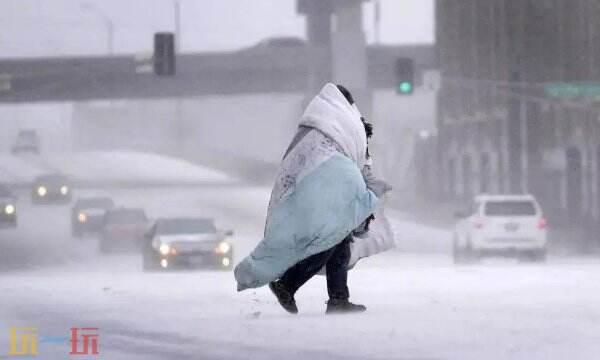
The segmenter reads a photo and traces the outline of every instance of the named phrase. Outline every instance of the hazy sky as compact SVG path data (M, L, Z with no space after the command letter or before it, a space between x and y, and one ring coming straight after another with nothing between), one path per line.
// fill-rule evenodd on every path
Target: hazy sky
M151 50L153 32L173 29L173 0L0 0L0 57L8 57L103 54L107 52L106 27L98 17L84 8L85 2L99 9L112 19L115 25L115 52L120 53L132 53ZM182 48L184 52L213 51L237 48L250 45L265 37L287 35L304 36L304 18L295 13L295 0L180 0L182 15ZM430 43L434 41L434 0L382 0L381 40L385 43ZM373 4L365 4L364 28L369 40L373 39Z

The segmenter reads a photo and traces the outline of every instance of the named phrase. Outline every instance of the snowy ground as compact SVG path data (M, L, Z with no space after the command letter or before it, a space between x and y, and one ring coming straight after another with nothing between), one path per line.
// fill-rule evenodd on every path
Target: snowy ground
M296 295L301 314L295 316L284 313L266 288L236 294L233 276L230 272L187 271L159 274L142 273L139 255L102 257L96 254L95 239L76 240L69 236L69 207L32 207L25 195L20 201L20 225L18 230L0 230L0 359L8 352L8 327L36 326L40 336L67 337L69 328L91 326L100 328L100 359L307 359L598 359L600 349L600 258L550 258L547 264L530 264L507 260L492 260L476 265L455 268L449 259L449 231L428 228L408 221L399 213L391 212L401 249L362 261L349 275L353 301L368 305L367 313L348 316L325 316L325 281L321 276L312 280ZM109 193L121 204L144 206L152 217L186 214L215 217L221 227L234 229L235 252L240 256L247 254L261 236L269 189L236 183L225 182L193 187L114 190L82 190L75 194ZM38 359L69 359L69 344L40 343ZM426 248L431 252L415 253Z
M29 183L37 176L49 173L61 173L67 175L73 181L80 183L102 185L111 184L118 185L138 183L145 184L179 184L218 183L222 184L236 182L231 177L217 170L194 165L186 161L155 154L130 151L107 152L95 151L88 152L62 153L54 153L38 155L30 154L13 155L7 154L0 154L0 182Z

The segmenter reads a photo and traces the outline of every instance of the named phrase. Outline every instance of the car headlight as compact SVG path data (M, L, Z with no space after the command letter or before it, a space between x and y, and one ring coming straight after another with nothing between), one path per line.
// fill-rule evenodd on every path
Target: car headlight
M79 213L78 216L78 221L82 223L86 222L87 220L87 215L84 213Z
M225 254L229 252L231 248L230 244L226 242L221 242L214 251L218 254Z
M10 215L14 214L15 210L16 210L14 205L10 204L9 204L5 206L4 210L6 214Z
M230 266L231 262L229 258L225 257L222 260L222 264L225 268L226 267Z
M37 193L38 195L43 197L44 196L47 194L47 188L44 186L39 186L37 190Z
M171 248L168 244L164 244L164 243L159 246L159 251L162 255L166 255L165 256L169 254L171 250Z
M68 186L64 185L60 188L60 191L62 195L66 195L69 191L69 190Z

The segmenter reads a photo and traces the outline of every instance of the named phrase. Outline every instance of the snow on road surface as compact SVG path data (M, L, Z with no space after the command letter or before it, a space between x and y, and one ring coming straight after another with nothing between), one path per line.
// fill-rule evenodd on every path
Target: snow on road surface
M26 154L14 156L7 154L0 155L0 181L17 183L30 182L37 176L47 173L63 173L78 182L100 184L194 184L211 182L216 183L234 183L235 179L217 170L212 169L192 164L186 161L162 155L130 151L117 151L111 152L92 151L88 152L58 153L43 154L39 156L31 154Z
M49 169L45 166L39 163L39 159L36 155L28 154L16 155L4 154L0 154L0 182L5 183L14 183L29 182L36 177L44 173L48 172Z
M194 165L186 161L155 154L129 151L120 151L118 152L85 152L58 154L46 157L46 162L52 167L63 173L70 175L77 180L85 182L101 183L105 182L112 183L126 182L131 183L156 183L175 184L209 182L225 183L234 181L231 177L217 170Z
M398 251L414 253L438 253L449 254L452 248L451 233L446 229L435 228L414 222L405 214L393 209L387 209L386 214L389 218L393 230L396 236L396 246Z
M72 326L98 326L101 330L102 348L113 355L105 359L127 359L129 355L164 354L156 358L298 359L309 356L314 359L483 359L595 359L600 352L599 332L600 314L598 309L600 264L596 261L580 261L576 264L560 262L543 265L487 264L457 270L445 258L389 253L373 259L351 273L350 283L353 299L369 306L368 313L348 316L324 316L325 284L323 277L312 280L297 295L301 313L297 316L289 315L280 308L265 288L237 294L231 273L221 272L183 272L160 274L140 273L138 258L115 258L114 270L79 267L76 273L69 269L53 270L47 273L14 274L0 282L2 308L9 311L5 327L34 324L47 334L57 336Z
M325 316L326 285L324 277L315 277L296 295L301 314L295 316L284 313L266 287L237 294L232 273L219 271L180 271L165 273L142 273L140 256L134 254L103 257L96 254L96 239L70 239L69 207L34 207L22 200L23 219L18 230L0 231L0 261L7 262L6 251L16 243L29 254L29 267L6 269L0 273L0 357L8 353L8 327L36 326L40 336L67 336L71 327L99 327L100 355L92 358L113 360L138 359L525 359L597 359L600 351L600 260L595 258L550 258L547 264L520 263L510 260L491 260L475 265L454 267L448 254L450 232L413 223L400 213L390 212L400 248L394 251L363 260L350 273L351 300L368 305L367 313L343 316ZM236 261L248 253L261 237L270 189L239 183L178 188L166 188L79 190L76 195L111 194L119 204L145 207L151 217L185 215L214 216L221 227L233 229ZM41 343L38 359L69 359L70 344ZM415 253L419 248L418 242L431 251Z

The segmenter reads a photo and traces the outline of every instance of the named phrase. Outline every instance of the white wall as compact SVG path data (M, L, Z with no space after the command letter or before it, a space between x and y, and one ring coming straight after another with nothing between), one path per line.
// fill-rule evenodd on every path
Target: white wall
M198 146L212 150L275 163L279 161L295 132L302 113L303 94L257 94L253 95L197 97L180 100L180 113L183 120L179 126L177 120L177 102L170 99L137 101L94 102L75 104L72 131L69 126L72 112L70 105L60 104L18 105L3 106L0 111L3 120L0 141L4 149L12 142L18 129L30 127L39 129L45 148L66 150L72 142L82 149L94 149L131 148L150 151L176 150L191 142ZM371 151L379 167L407 171L407 165L412 159L413 135L422 130L435 131L436 115L435 92L417 89L412 96L397 96L394 91L376 91L373 96L373 114L371 120L375 125L375 136L371 145Z
M42 103L38 104L14 104L0 105L0 152L8 151L14 142L18 132L21 129L36 129L42 140L42 149L46 151L62 151L69 150L71 142L70 131L70 122L72 111L72 106L67 103Z

